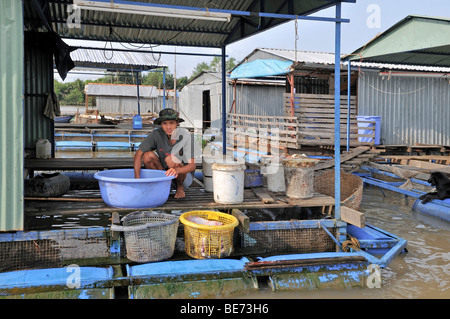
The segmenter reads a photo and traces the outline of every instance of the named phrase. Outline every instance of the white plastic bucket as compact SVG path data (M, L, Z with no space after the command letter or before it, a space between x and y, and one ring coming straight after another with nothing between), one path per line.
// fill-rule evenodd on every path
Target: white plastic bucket
M213 180L212 176L205 176L203 177L204 191L206 192L210 192L212 193L214 188L213 185Z
M215 202L223 204L235 204L243 202L244 188L244 176L245 164L239 162L223 163L224 164L215 163L212 165L213 177L213 196Z
M51 143L46 139L39 138L36 143L36 158L40 158L44 159L51 158Z
M268 165L262 168L262 171L266 177L267 181L267 189L272 192L283 192L286 190L285 177L284 168L280 163L274 164L276 163L269 163Z
M215 163L222 163L226 162L226 156L222 155L212 155L210 156L202 156L202 168L204 183L204 188L205 192L213 192L213 182L212 175L213 177L212 169L212 165Z

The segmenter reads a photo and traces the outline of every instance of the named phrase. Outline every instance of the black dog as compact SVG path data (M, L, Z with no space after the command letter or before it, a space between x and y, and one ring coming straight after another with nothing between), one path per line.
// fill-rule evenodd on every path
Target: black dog
M438 199L443 200L450 197L450 179L446 177L443 173L439 172L433 172L430 177L428 181L431 185L431 186L436 187L436 192L431 192L423 195L418 198L422 200L423 205L433 199Z

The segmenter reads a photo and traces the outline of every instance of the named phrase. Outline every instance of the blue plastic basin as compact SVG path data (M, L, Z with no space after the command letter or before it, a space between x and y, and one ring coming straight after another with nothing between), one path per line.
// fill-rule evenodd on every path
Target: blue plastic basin
M134 169L113 169L95 173L94 176L99 182L100 189L102 198L108 206L127 208L147 208L161 206L167 201L170 191L171 181L175 176L165 176L165 171L161 170L141 169L140 179L134 179Z

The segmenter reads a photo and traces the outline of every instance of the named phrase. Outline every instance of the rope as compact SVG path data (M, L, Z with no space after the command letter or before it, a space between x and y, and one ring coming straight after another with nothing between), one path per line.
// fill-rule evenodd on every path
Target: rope
M354 247L359 249L360 248L360 244L357 238L350 236L349 235L350 239L343 242L342 244L342 248L345 252L349 252L351 248L353 248Z

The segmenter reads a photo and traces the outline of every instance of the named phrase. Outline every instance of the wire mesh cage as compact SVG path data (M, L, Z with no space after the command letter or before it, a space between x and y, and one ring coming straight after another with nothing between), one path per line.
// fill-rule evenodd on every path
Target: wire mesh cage
M288 221L275 221L271 222L254 222L250 223L250 230L247 234L239 230L240 252L253 253L305 253L328 252L334 252L337 248L335 243L331 237L318 225L314 228L312 224L307 226L300 222ZM331 227L327 229L336 237L337 228Z

